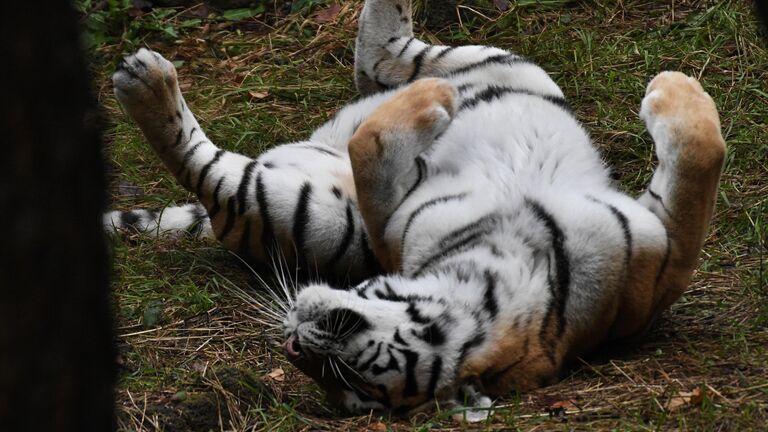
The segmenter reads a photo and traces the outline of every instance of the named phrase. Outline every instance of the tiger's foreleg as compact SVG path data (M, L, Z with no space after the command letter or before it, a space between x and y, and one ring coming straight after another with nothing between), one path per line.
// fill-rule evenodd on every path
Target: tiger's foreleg
M217 196L228 196L236 191L241 180L237 174L248 174L248 170L252 171L256 163L250 158L222 150L208 139L185 102L177 83L177 74L173 65L157 53L141 48L137 53L124 59L113 76L114 91L123 108L138 124L153 149L182 186L197 195L210 213L218 203Z
M302 274L334 278L340 281L357 280L375 271L375 263L370 263L365 232L356 204L351 169L347 155L322 143L306 142L288 144L271 149L255 159L220 149L206 137L181 95L174 66L156 53L143 49L123 61L113 77L115 94L126 111L138 124L152 147L183 187L197 195L210 219L210 231L228 248L258 264L271 265L285 261L289 267L300 266ZM142 222L154 215L132 211L121 213L142 220L133 224L140 227L168 224L172 211L162 216L166 222L153 224ZM196 212L200 206L191 206Z
M389 250L383 239L388 220L401 203L418 185L424 173L424 166L419 157L449 125L455 112L456 90L448 81L433 78L419 80L399 93L377 108L358 129L350 140L349 151L360 210L368 230L373 250L386 271L396 271L400 265L399 250Z

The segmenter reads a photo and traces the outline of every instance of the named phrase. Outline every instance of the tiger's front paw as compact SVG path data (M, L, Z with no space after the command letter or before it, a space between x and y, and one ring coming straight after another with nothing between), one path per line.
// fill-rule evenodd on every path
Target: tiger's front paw
M674 161L680 158L703 162L710 159L717 159L719 154L725 151L725 144L721 136L719 115L712 99L703 89L698 81L679 72L661 72L649 84L641 105L640 116L645 122L648 130L657 146L657 153L661 161Z
M177 83L177 74L173 64L155 52L142 48L137 52L121 61L112 77L115 95L130 116L137 120L140 124L160 118L164 119L181 111L177 105L180 98L180 93Z
M417 154L424 150L443 132L448 128L456 111L456 103L457 93L455 87L444 79L430 78L419 80L407 87L377 108L357 131L357 136L369 134L376 137L377 146L393 146L400 147L405 151Z

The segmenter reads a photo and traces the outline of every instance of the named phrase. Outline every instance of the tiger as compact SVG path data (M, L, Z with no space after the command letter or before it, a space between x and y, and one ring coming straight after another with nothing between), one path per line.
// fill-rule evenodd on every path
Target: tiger
M359 15L353 76L361 97L342 108L306 140L279 145L254 158L220 149L208 139L181 94L174 65L157 53L143 48L121 61L113 77L114 92L124 110L137 123L156 154L184 188L196 194L200 203L157 210L114 211L105 215L106 227L166 234L187 231L196 236L213 238L252 263L268 263L276 254L296 267L322 276L305 282L292 297L281 325L286 359L317 382L330 403L354 413L375 411L407 416L434 406L451 407L465 419L479 420L491 415L495 398L556 383L568 362L601 346L639 336L684 292L694 272L713 212L726 150L716 105L695 78L669 71L659 73L648 84L638 112L654 142L658 163L645 190L636 199L619 190L588 133L576 118L560 87L543 69L525 57L492 46L439 46L414 38L410 0L366 0Z

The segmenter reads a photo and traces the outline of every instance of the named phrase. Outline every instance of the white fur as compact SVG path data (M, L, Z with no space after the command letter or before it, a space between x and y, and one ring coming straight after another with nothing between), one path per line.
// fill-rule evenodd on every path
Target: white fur
M433 76L444 77L457 92L453 116L440 106L440 120L429 134L397 126L380 132L387 146L381 165L391 169L378 173L387 196L377 198L392 205L384 237L386 245L402 252L400 273L376 277L345 291L322 284L309 285L300 291L284 321L284 331L319 356L332 356L350 365L367 385L403 391L404 409L422 409L434 396L461 405L456 392L473 393L465 419L475 422L490 414L490 399L456 377L463 362L487 356L498 344L488 336L512 322L543 316L553 305L552 280L558 246L570 264L570 291L563 314L566 332L578 334L596 323L595 308L617 297L634 255L641 251L660 251L668 246L657 203L645 196L639 202L616 190L588 134L565 106L562 91L540 67L502 49L473 46L450 49L412 39L409 1L368 0L361 15L356 56L356 83L365 97L343 108L306 141L279 146L254 159L221 150L206 138L177 88L173 66L157 54L141 49L113 78L118 99L139 124L168 168L176 172L186 163L178 178L188 189L199 193L209 212L224 212L205 222L205 233L214 233L226 246L237 250L243 239L230 237L225 220L240 231L252 226L251 245L257 245L266 233L264 211L285 254L290 256L299 220L297 201L305 187L311 187L302 250L295 253L318 267L330 268L340 279L371 274L365 263L366 229L359 213L347 146L356 129L380 105L409 87L407 80ZM670 118L661 118L649 110L647 102L658 95L648 94L640 112L657 144L662 163L651 185L666 197L674 187L676 150L669 143ZM191 208L168 208L156 220L144 213L134 228L157 233L182 230L188 225ZM366 330L342 336L321 331L323 321L334 308L365 316ZM342 390L342 404L352 410L388 408L385 400L364 400L359 391ZM410 196L404 193L415 183L415 156L423 158L426 170ZM114 212L105 217L105 225L120 228L124 213ZM267 246L251 247L251 258L268 262ZM410 379L407 374L408 352L419 354ZM495 311L488 301L489 280L493 281ZM395 363L400 366L378 374L371 371ZM405 396L407 386L415 386L417 394Z

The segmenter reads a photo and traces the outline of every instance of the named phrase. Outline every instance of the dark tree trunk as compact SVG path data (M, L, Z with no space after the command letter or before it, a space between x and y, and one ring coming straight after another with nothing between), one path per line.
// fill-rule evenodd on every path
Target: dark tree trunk
M423 15L422 19L425 26L431 31L437 32L444 29L452 24L458 22L456 8L458 3L457 0L423 0Z
M108 287L108 259L100 221L105 192L100 138L94 120L95 106L80 45L77 15L68 1L46 2L5 1L0 16L0 57L4 76L0 104L0 131L3 144L0 148L0 273L0 431L107 431L115 428L113 385L115 355Z

